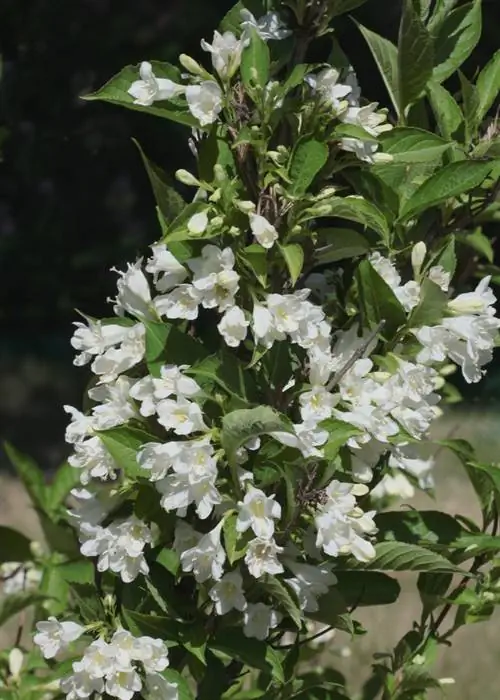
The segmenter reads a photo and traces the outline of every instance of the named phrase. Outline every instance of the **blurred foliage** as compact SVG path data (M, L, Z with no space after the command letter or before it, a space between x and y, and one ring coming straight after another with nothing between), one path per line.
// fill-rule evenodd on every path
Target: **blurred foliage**
M55 2L51 0L2 0L0 7L0 53L3 57L3 73L0 84L0 133L3 160L0 164L0 258L2 343L0 347L0 410L3 433L23 447L18 434L26 432L26 415L30 417L41 442L61 439L65 418L59 404L78 399L84 372L72 371L69 340L75 307L97 316L106 316L106 298L114 293L115 281L108 268L135 259L159 235L147 176L131 138L136 137L147 155L169 172L192 165L185 128L103 104L86 103L78 97L98 87L124 65L152 58L175 62L180 51L202 59L199 39L209 35L233 0L81 0L77 2ZM338 37L356 59L356 69L366 97L388 103L384 89L366 45L350 18L342 17L337 27ZM370 0L352 15L377 32L395 39L399 22L400 0L378 0ZM498 0L484 0L485 21L482 41L466 66L470 75L486 62L498 45L500 26ZM25 389L23 375L15 369L23 363L21 355L54 363L44 385L37 373L36 411L33 407L33 393ZM16 395L24 387L26 404L16 399L16 411L11 411L13 372ZM54 378L62 371L67 381L58 376L59 390L53 392Z

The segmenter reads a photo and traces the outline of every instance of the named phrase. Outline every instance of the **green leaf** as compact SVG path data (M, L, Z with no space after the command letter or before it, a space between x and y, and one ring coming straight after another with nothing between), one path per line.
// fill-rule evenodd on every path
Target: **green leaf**
M433 79L441 83L452 75L470 55L480 39L482 26L481 13L481 0L474 0L455 9L448 14L440 27L435 40L435 67L433 73Z
M291 195L298 197L305 193L308 189L316 176L324 166L328 159L329 151L327 145L324 143L308 137L304 137L299 140L292 153L289 171L289 175L292 182L290 190Z
M426 572L431 571L442 572L459 571L458 568L441 555L417 545L394 541L387 541L375 544L376 554L375 558L362 566L368 569L386 571L422 571Z
M421 285L420 300L416 307L412 310L408 322L408 328L419 328L425 325L433 325L440 322L444 316L448 301L447 294L442 291L440 287L429 279L425 279Z
M338 453L341 447L345 446L348 439L354 436L362 434L362 431L346 422L332 418L321 422L320 426L322 430L326 430L329 435L328 440L322 448L325 458L329 461L334 460Z
M458 71L462 90L462 100L465 119L465 144L469 143L476 136L477 130L479 124L477 119L479 106L479 94L475 87L466 77L461 71Z
M267 575L260 585L268 592L268 593L279 605L284 612L290 617L298 629L301 629L302 623L303 615L296 601L289 591L277 577L273 576Z
M168 668L163 671L161 675L170 683L173 683L177 685L178 700L194 700L194 696L192 692L186 679L177 671L173 669Z
M251 90L254 87L258 87L263 88L267 83L269 79L270 67L270 53L267 44L259 35L255 29L252 29L250 33L250 41L248 45L244 50L242 54L240 70L243 83L246 88Z
M43 608L44 612L44 619L49 616L58 616L66 612L68 605L69 584L63 577L59 566L49 563L44 568L43 575L39 587L39 593L50 597L44 604ZM92 562L88 562L92 571L93 572Z
M433 133L421 129L410 127L398 127L381 135L380 142L385 153L388 153L392 155L394 163L418 163L434 161L440 159L444 152L449 148L451 144Z
M396 47L388 40L382 37L357 22L358 27L366 41L377 65L397 114L399 116L399 106L401 102L399 91L398 58L398 52Z
M161 367L165 364L191 364L207 356L204 346L186 333L182 333L177 327L169 323L143 321L146 329L146 348L145 359L150 373L156 377L160 376Z
M497 100L500 90L500 50L498 50L487 64L482 70L479 75L476 82L476 87L479 100L477 116L477 123L480 123Z
M369 251L370 247L366 238L353 229L335 228L317 230L318 237L323 241L328 241L327 244L315 250L315 259L320 264L324 264L354 257L364 255Z
M422 93L432 73L433 65L433 42L422 21L414 8L413 0L405 0L403 4L403 12L399 31L398 50L398 73L399 85L398 92L400 103L400 113L404 114L407 107L416 101Z
M364 4L368 0L335 0L332 10L333 14L330 16L333 18L340 15L351 11Z
M456 137L457 133L464 122L464 117L460 108L455 100L452 96L443 86L432 80L427 83L427 94L441 135L447 140L451 140Z
M378 537L382 539L415 544L449 544L457 539L463 533L463 528L457 520L450 515L439 511L426 511L409 510L405 511L389 511L377 514L375 520L378 530Z
M266 10L265 6L262 0L239 0L227 13L222 20L219 28L220 32L230 31L238 36L241 32L241 26L242 18L240 13L242 9L247 9L257 18L265 14Z
M429 20L428 25L429 30L434 35L438 32L441 25L449 14L457 4L459 0L439 0L435 4L434 10Z
M280 251L282 254L290 274L292 284L294 287L301 274L304 262L304 252L301 245L297 244L290 244L288 245L279 246Z
M373 135L360 126L353 124L346 123L344 124L341 123L336 125L332 133L332 137L341 138L353 138L358 139L372 143L378 143L378 138L373 136Z
M239 403L245 406L258 401L259 396L253 381L253 375L245 370L245 366L233 353L223 350L215 355L211 355L195 363L185 372L196 379L202 388L208 383L214 383Z
M172 243L185 242L213 238L220 235L220 230L216 227L208 227L201 233L189 230L188 223L192 216L201 212L207 209L207 205L205 202L198 201L187 204L181 212L168 227L161 241L167 243L170 249Z
M74 606L85 623L94 623L97 621L102 621L106 619L104 608L97 589L95 585L87 583L72 583L70 586L70 595Z
M267 250L258 244L251 244L237 254L242 263L251 271L258 281L261 286L265 288L267 285L268 263L267 258Z
M63 505L71 490L80 484L80 476L79 471L66 462L61 465L57 470L51 483L47 488L47 492L48 504L52 513L54 513Z
M367 260L362 260L356 272L356 277L360 303L367 325L372 328L377 327L381 322L385 323L380 333L385 337L391 337L398 329L406 323L406 313L392 290Z
M473 249L483 257L487 259L490 264L493 264L494 260L494 250L491 242L482 232L481 228L477 228L472 233L466 234L458 234L457 239L459 242Z
M22 593L18 593L7 596L0 601L0 627L12 617L29 607L43 602L47 600L47 596L39 593L29 592Z
M118 468L123 469L127 476L131 478L145 476L146 472L137 464L137 452L146 442L156 442L158 438L146 432L136 428L126 427L118 427L103 431L95 431L101 440L115 462Z
M451 235L444 246L432 260L432 265L440 265L445 271L449 273L451 278L454 276L456 268L457 260L455 250L455 236Z
M380 605L389 605L397 601L401 591L400 584L396 580L381 572L367 571L360 572L335 570L338 581L334 588L341 594L346 604L349 608L356 607L354 608Z
M139 151L152 187L155 198L164 220L169 224L179 215L186 205L183 199L171 185L169 179L164 171L158 166L147 158L138 142L134 138L133 140Z
M0 564L7 562L23 562L31 560L33 557L30 546L30 540L24 535L18 531L6 526L0 526Z
M285 682L282 665L278 652L265 642L252 638L247 638L241 629L231 628L226 628L216 632L209 644L210 648L221 652L233 659L238 659L250 667L259 669L269 674L281 685Z
M81 98L90 101L97 100L107 102L138 111L165 118L178 123L193 127L199 127L198 121L190 114L187 106L175 104L170 101L158 101L149 106L135 105L133 97L127 92L133 82L140 79L139 72L139 65L128 65L112 78L100 89ZM154 73L159 78L166 78L180 83L180 75L178 69L167 63L155 61L151 61Z
M342 218L359 223L378 232L386 243L390 242L391 233L386 219L383 213L371 202L360 196L354 195L344 197L334 196L320 202L304 212L306 218L317 218L326 216Z
M424 210L442 203L452 197L456 197L481 185L493 168L493 164L488 162L474 161L460 161L445 166L428 178L406 202L403 207L402 218L407 219Z
M307 612L307 617L328 626L336 626L340 616L344 614L348 611L348 606L341 592L334 586L324 595L318 598L318 610L313 612Z
M253 437L280 431L290 432L290 428L284 417L268 406L260 406L256 408L236 410L224 416L222 423L221 443L230 464L235 464L237 450Z
M228 558L229 563L231 566L245 555L246 550L246 546L241 538L241 534L236 529L237 513L233 513L224 518L223 526L224 542L225 548Z
M22 482L33 504L42 511L46 513L47 503L46 483L43 472L41 470L32 459L18 451L10 443L4 442L4 448L6 453L19 478Z
M162 566L174 576L176 576L179 570L180 566L180 558L177 552L171 549L167 548L162 548L159 553L156 557L155 561Z

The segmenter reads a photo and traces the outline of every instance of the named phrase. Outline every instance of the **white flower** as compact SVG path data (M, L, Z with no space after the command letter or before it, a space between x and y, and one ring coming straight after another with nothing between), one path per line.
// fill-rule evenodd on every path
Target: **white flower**
M76 640L85 632L85 628L78 624L73 622L58 622L55 617L49 617L48 621L41 621L36 624L37 633L34 636L34 643L40 648L45 659L49 659L54 658L58 652L66 648L72 642Z
M145 683L146 696L147 700L179 700L178 684L167 681L164 677L157 673L147 673Z
M449 286L451 279L451 275L449 272L445 271L443 267L439 265L430 268L428 275L429 279L440 287L443 291L447 292L449 290Z
M145 353L145 326L141 323L123 328L125 332L123 340L119 347L110 347L104 353L97 356L92 363L91 368L94 373L100 376L100 382L110 382L116 379L118 375L127 371L142 361Z
M200 301L200 295L193 285L187 284L181 284L172 291L164 295L157 296L154 301L154 306L157 312L161 316L165 316L170 319L178 319L195 320L198 316L198 308Z
M158 481L164 478L173 465L174 459L182 449L182 443L178 442L170 442L166 443L147 443L143 445L137 454L137 462L141 467L149 472L149 479L152 481Z
M264 306L255 303L253 310L252 327L254 336L257 343L268 349L273 345L276 340L284 340L286 336L284 332L278 330L273 322L273 316L269 310Z
M352 553L357 560L364 562L368 561L375 556L375 550L372 544L362 536L367 533L373 533L376 529L373 520L374 512L364 513L356 504L356 496L367 494L368 489L365 485L344 483L333 480L326 489L327 502L318 509L315 521L317 531L316 546L323 549L325 553L333 557L338 557L339 555Z
M435 463L435 459L431 456L425 459L420 455L417 446L408 444L410 445L400 446L392 450L388 463L391 468L398 468L408 473L417 479L421 488L431 488L434 484L432 473Z
M246 608L247 604L243 591L241 574L237 571L233 571L225 574L209 591L209 595L215 604L215 610L217 615L224 615L232 609L242 611Z
M84 671L79 669L79 665L76 661L73 665L74 673L67 677L61 680L60 685L62 692L66 694L66 700L78 700L92 697L95 692L99 694L104 692L104 681L98 677L93 677Z
M405 475L401 473L396 473L392 474L385 474L379 483L375 486L371 492L371 497L376 500L381 500L386 497L395 498L406 500L413 498L415 491L414 487Z
M193 273L193 285L197 292L204 308L218 308L221 312L230 308L234 305L234 298L239 286L239 275L234 269L235 259L233 251L229 248L220 249L213 245L206 245L202 250L201 257L193 259L187 262Z
M219 86L215 81L207 80L198 85L191 85L186 88L186 97L189 109L193 116L197 119L201 126L206 126L215 122L223 106L222 98L223 98L222 92Z
M227 31L222 34L215 30L212 45L208 44L205 40L201 40L201 46L203 50L211 53L213 66L221 78L231 78L234 74L240 65L242 52L245 44L244 38L238 39L232 32Z
M322 99L330 104L337 113L343 111L348 107L348 103L345 99L352 90L352 85L343 84L339 82L340 72L334 68L327 68L315 76L311 75L306 78L307 82L319 93Z
M299 399L301 416L304 421L314 422L318 423L332 416L333 409L338 401L338 397L330 393L323 386L314 386L311 391L305 392L300 395Z
M116 270L120 276L117 283L118 293L115 302L114 310L117 315L122 315L127 312L136 317L140 318L152 318L151 309L151 294L148 281L141 269L141 260L133 264L128 264L127 271L123 272Z
M393 289L400 286L401 278L396 269L389 259L385 258L379 252L375 252L370 255L369 260L371 265L387 284L387 285Z
M346 123L362 127L371 135L376 137L382 133L393 128L391 124L386 124L387 114L382 111L376 112L377 103L372 103L362 107L350 107L339 116ZM354 138L343 138L341 141L341 146L344 150L354 152L360 160L372 163L378 159L383 160L389 160L392 158L387 154L376 154L379 144Z
M331 571L331 564L326 564L314 566L293 561L287 561L285 565L296 575L291 579L286 579L286 582L290 585L297 595L301 609L308 612L313 612L318 610L319 606L316 598L327 593L330 587L336 583L337 579Z
M73 664L73 670L80 674L82 679L86 675L91 678L103 678L114 670L115 661L114 656L109 644L100 638L91 643L86 649L82 660Z
M172 430L178 435L188 435L194 432L203 431L208 429L203 420L203 416L200 408L197 404L181 397L178 401L166 399L159 402L157 406L158 422L168 430Z
M113 382L106 384L97 386L89 390L88 394L91 399L100 403L101 405L95 406L92 410L94 424L96 429L101 430L106 430L126 423L131 419L136 417L136 411L130 400L130 390L135 381L125 376L120 376Z
M278 546L274 540L257 537L249 542L245 558L245 562L250 573L254 578L259 578L266 573L273 575L281 573L285 570L277 558L277 554L283 552L283 548Z
M263 216L250 212L249 215L250 226L252 233L257 241L263 248L268 249L272 248L275 242L278 238L278 233L275 227Z
M318 428L317 423L313 421L305 421L302 423L293 425L293 432L278 431L271 433L273 437L284 445L298 449L305 458L312 457L321 457L323 453L318 447L325 444L329 435L327 431Z
M248 38L251 29L255 30L263 41L274 40L281 40L286 38L291 34L291 30L288 30L280 18L278 12L269 12L257 20L253 14L248 9L243 9L239 12L242 18L241 27L243 28L244 36Z
M104 324L100 321L94 321L89 319L88 325L78 322L74 323L76 330L71 340L71 346L81 353L75 357L74 365L80 366L89 362L93 356L104 354L110 348L123 342L127 336L129 328L122 325L114 324Z
M206 581L211 578L216 581L221 580L223 573L223 565L226 559L226 555L220 541L220 538L223 521L221 521L215 528L205 535L203 535L195 546L181 553L181 564L183 571L188 572L192 571L194 576L199 583Z
M169 475L157 483L157 488L162 495L161 506L167 511L176 510L179 517L185 517L188 506L192 503L196 503L196 513L200 519L207 519L211 514L214 506L222 502L221 496L215 485L217 473L215 467L213 472L208 470L204 467L194 463L192 469L183 473Z
M279 614L270 607L261 602L254 604L249 604L244 612L244 625L243 632L246 637L259 639L263 641L268 637L270 629L275 628L279 623L280 619Z
M80 443L88 437L92 435L95 427L93 417L85 415L75 408L71 406L65 405L63 410L71 416L71 421L67 427L65 434L65 441L70 444Z
M183 282L187 276L187 271L168 250L165 244L160 243L151 246L153 253L152 257L148 259L145 270L153 275L153 278L156 289L161 293L165 293Z
M105 687L106 693L120 700L132 700L136 692L139 692L142 688L142 683L139 675L135 669L131 667L126 667L122 668L118 667L107 677Z
M68 459L69 464L73 467L82 470L80 479L82 484L87 484L91 478L98 478L104 481L108 479L114 479L116 475L115 470L117 466L114 460L106 449L99 437L95 436L85 441L76 444L74 453Z
M236 523L236 530L239 532L244 532L251 527L257 537L265 539L270 539L274 533L274 520L278 520L281 516L281 507L279 503L275 501L275 495L269 497L261 490L249 484L248 489L243 501L238 503L238 515Z
M396 296L403 307L407 312L411 311L420 301L420 285L414 281L410 281L405 284L394 289L395 296Z
M496 298L489 285L492 276L485 276L478 284L474 291L462 294L448 302L448 308L454 314L459 316L462 315L476 314L480 315L489 313L491 306L496 302Z
M133 82L127 92L134 98L134 103L143 106L151 106L154 101L168 100L184 92L185 88L168 79L161 78L157 78L154 73L150 63L145 61L141 63L139 71L141 79Z
M226 343L230 347L238 347L241 342L246 339L249 323L242 309L237 306L231 306L224 314L221 320L217 326L219 332L223 337Z
M165 365L160 369L160 379L153 379L154 393L155 400L163 400L175 394L178 398L190 398L200 393L201 389L195 380L182 374L184 370L189 369L189 365Z

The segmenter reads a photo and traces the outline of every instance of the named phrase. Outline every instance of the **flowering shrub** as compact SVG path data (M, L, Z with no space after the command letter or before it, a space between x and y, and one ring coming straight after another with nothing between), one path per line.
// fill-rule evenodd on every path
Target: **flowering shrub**
M179 60L184 71L156 61L126 68L88 99L107 101L191 126L196 172L177 171L176 178L195 193L186 204L159 167L142 155L155 193L161 236L146 255L119 272L111 318L82 317L72 337L76 365L90 365L93 374L84 412L70 406L66 439L73 451L49 487L30 460L7 448L40 517L47 549L4 527L0 545L5 594L0 621L35 605L35 649L21 655L21 635L2 663L3 698L201 698L350 698L346 687L304 667L309 643L329 629L366 632L354 618L357 607L394 603L400 591L394 572L417 571L423 615L390 657L375 665L362 698L416 698L439 684L430 671L433 649L463 623L489 616L498 598L497 534L500 467L478 463L469 444L457 439L441 444L459 454L481 501L482 524L434 510L386 510L395 496L411 499L416 489L432 490L432 465L420 448L444 401L457 398L446 378L457 366L467 382L479 382L491 358L500 325L493 305L491 244L481 227L497 217L498 138L483 122L499 90L499 54L480 72L474 86L461 73L462 91L456 100L443 85L470 53L479 37L481 3L405 1L398 47L360 26L382 74L392 103L390 111L363 99L355 72L332 33L336 16L362 4L362 0L291 0L259 6L259 2L239 2L203 48L209 55L210 70L183 54ZM333 48L327 63L305 63L312 42ZM454 605L458 611L450 628L442 629Z

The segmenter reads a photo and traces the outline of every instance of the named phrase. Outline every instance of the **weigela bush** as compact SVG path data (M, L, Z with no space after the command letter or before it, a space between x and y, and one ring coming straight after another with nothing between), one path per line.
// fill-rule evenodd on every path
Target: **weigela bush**
M127 67L88 99L107 101L190 126L193 168L176 172L188 202L169 184L167 174L142 154L155 193L160 235L149 251L118 274L110 318L82 317L72 337L76 366L89 365L93 375L83 411L70 406L66 440L73 452L48 487L32 462L8 448L40 516L46 546L36 545L4 527L0 545L5 595L0 621L35 605L35 648L23 654L21 635L2 663L2 698L142 698L152 700L351 697L340 675L310 671L311 643L330 630L366 633L353 616L359 606L391 604L400 594L395 571L417 571L422 617L385 660L376 664L360 698L418 698L440 683L430 673L433 650L463 623L489 616L497 600L499 466L477 463L470 445L458 439L441 444L460 456L482 503L482 524L434 510L386 510L396 496L410 500L416 489L433 490L432 459L422 445L444 402L458 399L447 378L457 367L467 383L479 382L492 358L499 326L491 283L495 274L488 226L498 218L498 141L495 122L485 121L500 88L500 55L496 55L471 84L461 73L462 93L453 96L444 85L472 51L480 35L481 2L404 2L398 46L359 26L383 75L392 105L383 109L365 98L354 68L335 39L335 19L364 0L238 2L210 41L203 40L204 64L181 54L180 67L153 61ZM307 63L311 44L326 48L325 63ZM442 627L454 605L458 611L448 631Z

